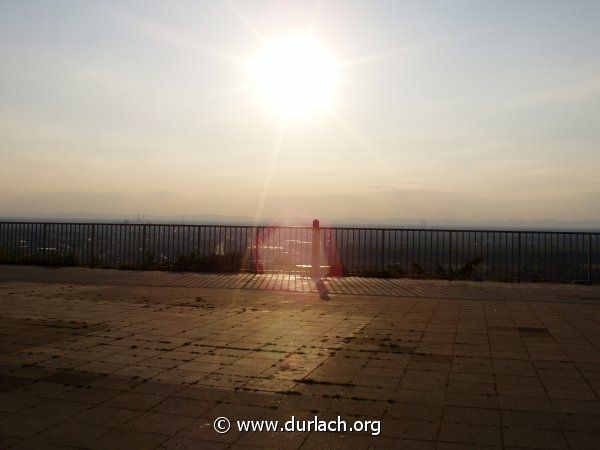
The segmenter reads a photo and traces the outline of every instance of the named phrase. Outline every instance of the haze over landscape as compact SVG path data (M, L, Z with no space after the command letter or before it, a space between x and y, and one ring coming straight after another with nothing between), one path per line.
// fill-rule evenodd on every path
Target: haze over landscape
M600 125L600 2L454 2L340 1L316 2L264 1L206 2L8 2L0 4L0 217L165 217L193 217L269 219L318 217L329 223L493 223L556 224L597 227L600 222ZM270 58L269 44L308 33L332 63L331 91L326 106L282 114L257 82L252 63ZM267 78L282 68L268 66Z

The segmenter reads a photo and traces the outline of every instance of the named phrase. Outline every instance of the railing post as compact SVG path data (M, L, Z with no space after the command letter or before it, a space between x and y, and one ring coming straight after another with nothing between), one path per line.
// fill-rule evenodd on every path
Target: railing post
M452 276L453 269L452 268L452 231L449 231L448 248L448 260L449 266L448 275L450 279Z
M311 266L311 274L312 278L320 278L320 225L318 219L314 219L312 226L312 243Z
M381 243L381 268L382 272L385 271L385 231L383 228L382 232Z
M259 260L259 229L257 225L255 233L255 269L255 273L260 273Z
M587 263L587 283L591 285L591 258L592 248L591 239L592 235L588 233L588 242Z
M89 257L89 265L93 267L94 261L94 251L95 231L95 224L91 224L91 239Z
M44 223L43 228L42 251L42 256L44 261L46 261L47 257L47 225L48 224Z
M145 224L143 225L142 242L142 251L141 266L145 266L146 260L146 243L147 229L147 225Z
M517 263L518 267L517 266L518 274L518 282L522 281L521 280L521 232L518 232L518 259Z

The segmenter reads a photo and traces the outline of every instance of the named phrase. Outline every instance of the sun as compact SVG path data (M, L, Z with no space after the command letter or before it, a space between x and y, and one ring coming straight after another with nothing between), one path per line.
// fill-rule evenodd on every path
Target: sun
M336 80L336 67L333 60L326 50L309 38L302 36L294 36L267 45L259 55L251 61L250 65L255 77L259 89L274 107L285 116L291 116L331 107L333 91Z

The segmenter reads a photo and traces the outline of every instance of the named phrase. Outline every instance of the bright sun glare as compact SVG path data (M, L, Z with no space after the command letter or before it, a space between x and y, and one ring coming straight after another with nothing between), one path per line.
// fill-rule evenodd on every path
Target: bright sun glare
M295 115L315 110L330 108L336 76L335 65L332 59L327 52L313 41L305 37L291 37L284 40L267 45L261 54L251 62L251 67L256 77L257 85L270 102L285 116Z

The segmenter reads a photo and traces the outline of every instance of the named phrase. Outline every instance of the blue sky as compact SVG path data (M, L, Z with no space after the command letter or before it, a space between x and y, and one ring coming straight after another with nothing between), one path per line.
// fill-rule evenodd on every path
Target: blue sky
M211 214L243 216L314 216L333 221L349 217L478 220L517 219L600 219L600 2L452 1L423 2L379 1L234 1L229 2L1 2L0 13L0 215L81 213L170 215ZM339 69L333 96L334 111L315 111L292 118L281 118L255 87L245 62L260 53L265 43L256 38L256 31L270 43L305 32L314 23L313 39L329 52Z

